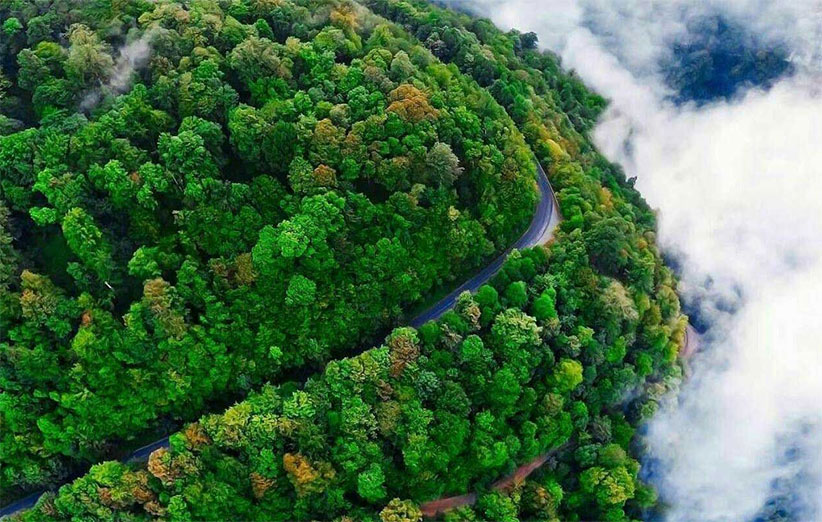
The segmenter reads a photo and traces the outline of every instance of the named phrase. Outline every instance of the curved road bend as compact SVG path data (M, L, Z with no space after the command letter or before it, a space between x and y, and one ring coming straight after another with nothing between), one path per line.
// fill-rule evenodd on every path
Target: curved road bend
M559 448L543 454L516 469L513 473L501 479L492 485L492 489L507 491L523 482L530 474L542 466ZM455 508L467 505L473 505L477 499L477 494L473 492L467 494L437 499L424 503L420 507L424 515L430 518ZM680 357L687 359L694 355L700 348L700 335L689 323L686 327L684 345L680 353ZM169 446L169 438L165 438L136 450L125 460L126 462L146 460L153 451L160 448ZM9 506L0 510L0 516L5 516L22 509L28 509L34 505L42 492L31 495L17 503L27 503L6 514L6 509L13 506ZM557 219L552 224L550 215L543 234L549 236L559 220ZM559 217L558 208L554 199L552 213ZM548 238L543 238L537 244L544 243ZM551 190L551 198L555 197ZM544 171L540 175L544 177Z
M410 326L417 328L428 321L436 319L455 305L460 294L465 291L475 292L501 269L506 259L513 249L522 249L542 244L548 241L552 236L555 228L561 220L558 204L552 188L541 165L537 162L537 178L540 198L530 225L523 235L510 247L491 263L438 302L421 313L410 321Z
M521 249L543 244L551 238L556 227L562 219L554 192L541 165L537 161L538 184L540 199L530 226L517 242L481 271L427 310L421 313L410 322L411 326L418 327L430 320L436 319L453 306L461 293L465 291L474 292L500 270L505 260L513 249ZM476 492L463 495L438 499L425 503L421 507L424 514L429 518L454 508L475 503L477 498ZM521 482L542 465L554 451L542 455L518 468L514 473L492 485L496 489L506 489ZM147 460L150 454L157 449L169 447L169 436L137 449L124 459L125 463ZM45 490L32 494L0 509L0 517L9 516L19 511L33 507ZM685 337L685 345L680 355L685 358L689 357L699 349L699 334L688 324Z
M428 321L438 318L455 304L459 295L466 290L474 292L500 270L505 260L513 249L521 249L544 243L552 236L553 230L561 219L555 196L541 165L537 161L537 180L540 196L531 224L519 240L480 272L444 298L424 311L410 322L411 326L418 327ZM34 506L39 498L47 490L41 490L10 504L0 508L0 517L5 517ZM136 450L126 457L123 462L145 461L154 450L169 447L169 438L166 437Z

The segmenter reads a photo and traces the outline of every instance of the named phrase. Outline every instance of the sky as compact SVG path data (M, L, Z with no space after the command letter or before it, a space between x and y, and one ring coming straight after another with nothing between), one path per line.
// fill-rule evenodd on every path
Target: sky
M603 153L637 179L637 187L659 216L659 243L682 264L680 295L711 324L700 352L691 362L691 376L647 428L648 458L656 462L651 478L668 507L664 518L674 521L750 520L769 516L767 505L776 496L797 520L822 520L822 315L816 307L822 295L822 93L822 2L805 0L666 0L459 0L459 5L490 18L500 27L537 32L541 47L551 49L590 86L612 101L595 131L595 141ZM785 45L796 71L767 90L749 89L732 98L701 105L673 103L659 67L692 18L716 12L742 25L765 45Z

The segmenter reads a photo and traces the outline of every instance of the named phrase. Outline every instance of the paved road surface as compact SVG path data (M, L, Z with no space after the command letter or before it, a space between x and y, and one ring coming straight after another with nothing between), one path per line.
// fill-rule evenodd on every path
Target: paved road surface
M553 230L561 219L555 196L541 165L537 162L538 183L540 198L530 226L519 240L489 265L473 277L440 301L413 319L410 324L417 327L430 320L436 319L455 304L457 298L463 291L468 290L474 292L494 275L502 266L506 258L514 248L521 249L544 243L551 237ZM0 517L8 516L20 511L33 507L45 490L41 490L19 500L0 509ZM169 446L169 439L166 437L136 450L123 460L124 462L145 461L154 450Z
M555 228L561 220L559 209L553 190L541 165L537 162L538 183L540 198L530 225L521 238L498 257L494 261L435 304L410 321L410 325L416 328L427 322L438 318L455 305L460 294L465 291L475 292L501 269L506 259L513 249L522 249L542 244L549 240Z
M514 249L522 249L543 244L551 238L554 230L562 219L554 192L541 165L537 162L538 185L540 197L533 219L529 227L516 243L510 247L490 264L435 304L410 321L411 326L418 327L428 321L439 318L442 314L454 306L459 295L465 291L475 292L500 270L510 252ZM470 504L476 501L476 494L470 494L440 499L423 504L423 510L427 516L433 516L458 506ZM550 452L522 466L513 474L493 485L499 489L504 489L516 482L521 482L532 472L543 464L550 454ZM0 518L34 506L39 498L46 491L39 491L0 509ZM169 447L169 439L166 437L136 450L127 457L123 462L145 461L154 450ZM698 346L698 333L688 324L682 356L687 357L693 354Z
M12 515L19 511L29 509L35 505L40 496L48 490L41 490L1 508L0 509L0 518ZM157 449L169 446L169 438L167 437L151 443L136 450L124 459L123 462L146 461L151 453Z

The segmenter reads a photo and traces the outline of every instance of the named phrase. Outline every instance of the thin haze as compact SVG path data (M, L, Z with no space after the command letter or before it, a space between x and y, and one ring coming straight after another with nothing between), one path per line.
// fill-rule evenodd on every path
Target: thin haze
M502 27L537 32L542 45L560 54L565 64L613 102L594 133L601 150L638 179L637 186L652 206L659 209L660 240L665 248L681 257L684 268L681 291L711 324L707 350L692 361L692 375L680 393L650 424L648 434L649 453L660 463L653 479L669 507L666 515L669 520L744 520L769 515L765 505L776 496L789 505L793 517L803 520L822 519L822 325L816 306L822 293L822 100L819 93L822 34L822 3L803 0L759 1L553 0L463 0L457 4L486 15ZM671 104L658 66L691 17L718 12L748 28L765 43L780 43L788 47L797 72L768 91L749 90L733 99L703 106Z
M142 34L137 38L119 49L118 56L110 73L108 81L99 89L95 89L85 95L80 104L82 110L88 111L96 107L106 93L122 94L130 88L135 72L145 66L151 56L151 41L160 29L152 28Z

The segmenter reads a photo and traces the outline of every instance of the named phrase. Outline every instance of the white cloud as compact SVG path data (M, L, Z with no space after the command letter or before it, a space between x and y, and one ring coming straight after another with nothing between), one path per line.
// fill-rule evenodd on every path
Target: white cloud
M694 287L706 272L720 284L716 292L726 296L733 285L742 292L740 312L732 316L714 315L718 335L712 351L695 362L697 379L685 386L684 401L652 422L649 440L653 451L671 468L661 482L673 506L671 519L688 519L701 512L704 519L745 519L755 515L767 498L772 482L792 470L779 466L780 440L793 432L801 423L822 421L822 325L816 304L822 292L822 197L822 127L822 101L793 80L787 80L767 93L755 92L734 103L678 112L659 110L643 121L644 128L635 133L632 167L638 176L638 188L661 210L660 223L662 241L687 253L685 283ZM609 125L621 125L616 118L603 121L603 132L619 133ZM821 470L818 452L810 470L818 476ZM807 506L817 514L820 506ZM819 430L811 435L819 440Z
M552 49L590 85L613 101L595 132L596 142L609 158L623 165L649 203L660 211L660 240L666 248L684 254L683 294L700 300L701 311L713 320L709 350L693 360L693 376L680 394L650 425L648 443L664 472L655 479L670 507L666 517L672 520L744 520L755 516L771 496L774 481L802 476L791 489L803 503L799 519L822 518L822 314L818 305L822 291L822 99L818 92L822 55L822 5L816 0L746 0L726 1L588 0L539 2L535 0L478 0L471 4L502 27L536 31L542 44ZM671 105L656 68L671 41L683 31L688 18L717 8L750 28L760 39L788 44L799 70L794 78L782 80L768 92L752 91L737 99L700 107ZM799 463L784 459L786 445L803 449ZM704 286L708 274L713 284Z
M134 74L138 70L145 66L151 54L151 41L157 30L152 28L140 35L140 37L119 48L118 56L110 73L108 80L102 87L91 90L82 98L80 105L81 110L88 111L96 107L107 93L120 94L128 91L131 86Z
M149 30L137 39L120 48L119 56L115 64L114 70L109 80L108 84L115 92L120 93L124 92L130 87L132 76L136 70L144 66L148 60L151 52L150 41L154 34L153 31Z

